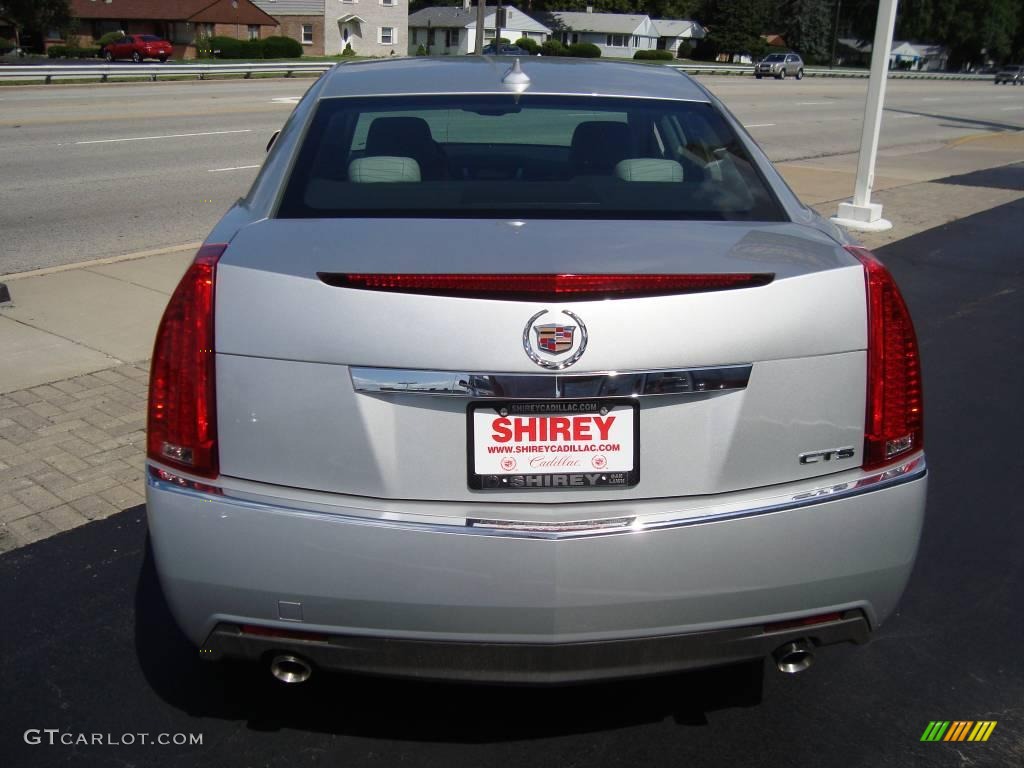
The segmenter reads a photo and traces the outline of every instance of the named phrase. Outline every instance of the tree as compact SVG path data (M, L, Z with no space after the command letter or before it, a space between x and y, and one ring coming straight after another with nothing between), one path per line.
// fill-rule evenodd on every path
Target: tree
M784 3L781 24L781 30L788 46L801 54L803 59L809 63L827 63L831 54L831 46L834 6L834 0L788 0Z
M0 0L0 18L8 19L14 26L18 44L20 47L20 36L25 31L31 31L41 35L50 29L62 29L68 26L72 21L69 0Z

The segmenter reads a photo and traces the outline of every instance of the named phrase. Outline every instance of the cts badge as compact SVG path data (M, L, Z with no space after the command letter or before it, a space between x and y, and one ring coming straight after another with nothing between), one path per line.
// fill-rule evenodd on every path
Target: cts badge
M810 464L829 461L853 458L855 454L855 450L852 446L800 454L798 458L800 464Z
M579 360L586 348L588 340L587 328L578 315L568 310L564 310L559 313L542 310L529 319L523 332L522 341L525 352L532 361L541 367L552 370L562 370L572 365Z

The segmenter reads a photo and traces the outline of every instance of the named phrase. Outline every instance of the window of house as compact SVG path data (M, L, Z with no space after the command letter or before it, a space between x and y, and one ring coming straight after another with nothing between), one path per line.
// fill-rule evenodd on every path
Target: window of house
M446 47L457 47L460 43L460 33L459 29L448 29L446 37Z
M313 24L302 24L302 44L313 44Z
M397 4L397 0L381 0L381 4L385 6L396 6Z
M638 36L634 36L633 39L633 47L635 48L639 48L640 46L640 37Z
M381 27L379 31L379 43L385 45L393 45L396 41L395 28L391 27Z
M484 40L493 40L495 37L495 29L489 29L485 28L484 33Z
M259 25L248 25L248 40L256 40L260 38L260 29Z
M431 46L435 44L436 32L435 28L429 28L427 31L427 45Z
M212 23L199 23L198 28L199 34L204 37L213 37L215 33L214 24Z
M619 34L608 34L606 45L610 47L627 47L628 43L627 42L628 36Z

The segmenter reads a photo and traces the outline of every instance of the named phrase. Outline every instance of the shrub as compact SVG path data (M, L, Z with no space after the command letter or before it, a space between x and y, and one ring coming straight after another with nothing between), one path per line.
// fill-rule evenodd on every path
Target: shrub
M67 46L61 45L52 45L47 50L47 56L52 59L62 58L66 56L68 52Z
M261 59L265 56L263 40L255 39L253 40L245 40L239 41L239 53L238 58L249 59Z
M705 37L696 46L693 52L693 58L697 60L706 61L715 61L722 49L720 44L715 40L711 38Z
M601 51L599 47L592 43L581 42L573 44L568 47L568 55L573 57L586 58L597 58L601 56Z
M13 40L8 39L4 38L0 38L0 55L7 53L15 48L15 44Z
M194 45L196 50L196 54L198 58L213 58L213 47L212 38L203 36L197 36L194 41Z
M559 41L554 39L550 39L541 44L540 51L543 56L567 56L568 52L565 46Z
M102 47L115 41L121 39L124 35L122 31L114 31L102 35L97 42L98 45Z
M636 51L633 58L637 60L672 60L674 57L671 51L654 49L650 49L648 50L640 50Z
M416 51L416 56L427 56L427 51L423 44L420 44Z
M302 45L296 40L290 37L278 36L270 36L261 41L263 45L263 57L268 58L300 58L303 53Z
M234 38L223 36L215 36L210 38L211 49L215 57L223 59L236 59L241 58L241 41Z
M341 54L344 57L350 57L356 55L350 43L346 43L345 47Z
M522 37L515 41L515 45L516 45L525 50L532 55L534 55L538 53L540 49L540 45L534 40L530 38Z
M677 53L678 58L687 58L691 56L694 50L695 45L691 42L683 40L678 46Z

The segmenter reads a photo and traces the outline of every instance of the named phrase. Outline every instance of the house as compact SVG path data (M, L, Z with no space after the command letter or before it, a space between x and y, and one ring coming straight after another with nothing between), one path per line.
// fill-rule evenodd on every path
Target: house
M225 36L241 39L256 39L273 35L278 26L278 21L255 5L251 0L70 0L71 16L79 21L77 35L79 45L85 45L94 42L108 32L123 31L128 34L153 34L170 41L174 46L174 58L195 58L195 37ZM57 42L47 38L47 45Z
M568 45L579 42L595 44L600 50L603 57L632 58L636 51L658 48L659 33L651 19L645 15L594 13L589 5L586 12L552 11L540 17L553 29L553 37Z
M325 0L251 0L255 5L278 20L278 26L274 34L292 38L302 43L304 55L325 56Z
M325 54L332 55L342 53L348 45L355 54L362 56L384 57L404 54L408 45L409 0L324 0L325 11Z
M949 48L943 45L894 40L890 50L889 69L896 69L916 71L937 71L946 69L949 56ZM858 64L869 67L872 43L850 38L839 39L840 63L847 64Z
M653 19L652 21L658 33L658 39L657 48L670 51L674 54L678 52L680 44L685 42L694 43L706 37L706 29L696 21L668 19Z
M415 56L421 44L428 55L449 55L473 53L476 49L477 9L469 0L464 0L461 6L425 8L409 16L409 34L408 53ZM550 29L511 5L503 5L505 17L500 36L511 41L526 37L542 43L552 34ZM496 7L488 5L485 9L484 35L485 45L496 37Z

